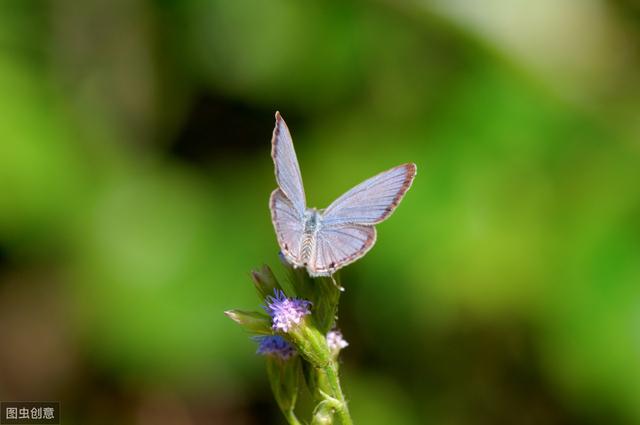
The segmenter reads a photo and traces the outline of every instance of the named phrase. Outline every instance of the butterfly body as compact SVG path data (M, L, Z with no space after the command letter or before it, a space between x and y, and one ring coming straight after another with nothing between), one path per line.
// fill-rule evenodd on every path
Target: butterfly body
M304 215L304 230L305 234L312 234L318 231L322 224L322 217L321 212L314 208L307 208Z
M315 208L309 208L305 211L304 218L304 227L301 246L300 256L300 260L304 266L307 266L312 257L313 259L316 236L321 227L321 214Z
M339 269L363 256L371 249L376 239L375 225L388 218L395 209L411 185L416 173L416 165L409 163L398 166L377 175L358 185L340 197L324 210L307 207L300 171L289 131L280 115L276 112L276 124L272 140L272 156L274 161L276 178L279 187L272 192L270 199L270 210L279 245L286 259L295 267L305 267L310 276L329 276Z

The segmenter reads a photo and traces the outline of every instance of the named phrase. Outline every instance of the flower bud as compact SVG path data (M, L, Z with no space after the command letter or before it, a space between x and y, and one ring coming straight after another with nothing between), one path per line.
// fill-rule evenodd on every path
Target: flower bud
M253 339L259 342L259 346L256 353L267 356L273 356L283 360L287 360L296 354L295 348L280 335L271 335L267 336L260 336Z
M334 357L335 359L341 350L349 345L347 341L343 337L342 333L338 330L334 329L327 334L326 338L329 349Z

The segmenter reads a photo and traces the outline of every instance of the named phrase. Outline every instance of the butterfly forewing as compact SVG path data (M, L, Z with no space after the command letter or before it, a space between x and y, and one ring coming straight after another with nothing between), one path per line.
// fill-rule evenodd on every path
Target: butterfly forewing
M305 195L298 162L288 127L278 112L276 112L276 125L273 132L272 141L272 157L274 162L276 179L278 184L284 195L288 198L292 205L299 213L303 214L306 208Z
M349 223L368 225L374 225L386 219L395 209L410 186L416 173L416 165L410 163L398 166L377 175L356 186L334 201L324 212L323 222L326 227L337 226Z

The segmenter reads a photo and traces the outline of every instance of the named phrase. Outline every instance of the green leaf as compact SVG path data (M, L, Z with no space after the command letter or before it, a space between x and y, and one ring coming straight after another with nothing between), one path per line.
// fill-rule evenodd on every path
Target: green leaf
M284 360L274 356L267 356L267 372L271 387L278 405L282 411L287 417L291 415L295 407L299 390L301 361L299 356L295 356L289 359Z
M302 362L302 369L306 384L313 397L314 401L318 403L324 399L321 393L331 393L332 391L323 368L314 367L310 362Z
M268 315L258 312L252 312L234 309L232 310L225 311L225 315L243 327L247 331L251 333L265 335L270 335L273 333L271 327L271 320Z
M259 296L263 300L268 296L274 295L274 290L282 290L282 289L270 267L264 264L261 268L253 270L251 273L251 276Z
M312 279L308 275L304 268L294 268L288 264L284 266L287 270L290 283L296 297L305 299L311 301L314 299L314 287Z
M316 325L321 332L325 335L333 326L335 322L340 294L340 290L337 282L328 277L322 277L314 280L313 283L314 284L313 313Z

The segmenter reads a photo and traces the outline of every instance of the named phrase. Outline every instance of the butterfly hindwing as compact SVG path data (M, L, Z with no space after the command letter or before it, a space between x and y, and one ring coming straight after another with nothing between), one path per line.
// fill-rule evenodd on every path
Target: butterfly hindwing
M348 224L339 226L323 227L316 233L313 261L309 263L308 270L312 276L330 275L340 268L355 261L367 253L372 247L376 239L376 232L375 227L351 224Z
M297 266L301 264L301 244L303 239L304 223L304 218L284 194L281 189L277 189L272 192L270 199L270 207L272 219L281 250L289 262Z

